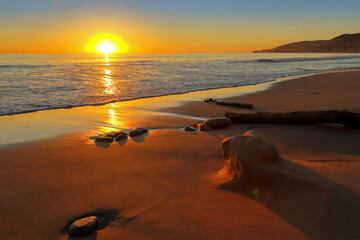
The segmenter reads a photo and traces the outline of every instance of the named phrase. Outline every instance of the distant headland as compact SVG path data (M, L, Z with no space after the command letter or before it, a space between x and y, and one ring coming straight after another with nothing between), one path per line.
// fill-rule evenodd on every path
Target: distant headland
M355 34L344 34L336 37L330 40L326 40L306 41L296 42L283 45L277 47L272 49L266 49L262 50L254 51L254 53L360 53L360 32Z

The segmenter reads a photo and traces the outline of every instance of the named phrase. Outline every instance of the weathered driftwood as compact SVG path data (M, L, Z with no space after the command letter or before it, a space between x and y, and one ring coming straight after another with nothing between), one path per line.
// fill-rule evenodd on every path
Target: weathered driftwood
M209 98L205 99L204 98L204 102L213 103L220 105L223 105L236 107L249 108L253 108L253 104L243 103L229 102L225 102L219 101L215 99Z
M229 112L225 113L225 117L230 119L236 123L284 123L303 124L326 123L338 123L343 124L348 128L360 130L360 114L347 111L343 110L331 110L329 111L309 111L287 112L278 112L272 113L268 112L260 113L239 113Z

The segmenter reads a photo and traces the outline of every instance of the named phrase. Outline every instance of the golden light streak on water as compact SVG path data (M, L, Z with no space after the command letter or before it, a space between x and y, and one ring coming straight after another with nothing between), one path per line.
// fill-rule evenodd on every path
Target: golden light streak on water
M118 119L116 112L115 113L114 109L109 109L108 114L108 118L109 116L108 122L111 127L112 125L114 129L119 129L120 125L121 125L121 121L119 121L119 117Z
M105 62L108 64L105 64L104 73L104 77L102 78L103 82L103 85L105 89L103 93L103 95L111 95L115 94L116 86L115 88L113 80L114 81L112 77L112 71L106 67L110 66L109 59L108 57L105 57Z
M111 75L111 70L107 69L104 70L104 71L106 75Z

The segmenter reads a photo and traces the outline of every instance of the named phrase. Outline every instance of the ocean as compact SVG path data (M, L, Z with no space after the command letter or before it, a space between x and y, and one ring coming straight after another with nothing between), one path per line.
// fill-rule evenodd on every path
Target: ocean
M351 68L360 66L360 54L354 54L116 54L107 58L99 54L25 54L0 54L0 115L8 115L48 109L65 108L89 105L97 105L114 102L141 98L183 93L201 90L250 85L273 81L280 77L317 73L331 69Z

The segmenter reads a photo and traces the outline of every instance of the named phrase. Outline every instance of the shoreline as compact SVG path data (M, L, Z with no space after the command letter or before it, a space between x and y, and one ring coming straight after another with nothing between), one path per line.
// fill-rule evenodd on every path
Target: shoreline
M292 75L283 77L275 78L277 79L271 81L258 83L254 84L242 85L233 86L217 88L211 88L191 91L185 92L175 93L163 94L165 95L151 96L141 97L129 99L119 100L115 100L107 102L81 105L71 106L56 107L43 109L38 109L30 110L19 112L4 114L0 115L0 117L5 116L10 116L14 115L32 113L42 111L54 110L63 109L71 109L81 107L101 106L109 104L116 103L131 101L146 99L165 97L169 96L173 96L189 94L193 93L209 91L216 90L224 90L229 89L240 88L250 86L258 86L264 84L274 83L285 79L294 79L312 75L321 74L321 72L317 73L310 74L296 75ZM341 72L347 70L341 70L337 70ZM264 89L261 89L257 91L262 91Z
M274 81L251 85L203 90L196 91L178 94L172 94L163 96L149 97L91 106L79 106L68 108L63 108L43 110L18 114L6 115L0 116L0 132L4 133L0 142L0 148L5 148L15 144L30 143L31 142L83 131L89 131L95 133L101 133L99 129L104 128L106 132L115 129L132 128L137 126L129 124L121 124L121 120L126 120L126 113L122 108L132 112L132 116L127 120L137 118L142 114L148 117L160 117L179 118L195 120L199 117L191 111L185 112L177 111L177 107L195 104L202 104L203 99L208 97L222 99L231 99L235 100L239 97L250 95L269 90L281 82L300 79L306 77L324 74L325 73L311 74L283 77ZM144 127L153 128L159 128L168 127L177 128L182 126L179 121L179 125L156 125L151 124ZM351 69L342 69L330 70L326 72L342 72L355 71L360 68L353 68ZM125 118L118 119L116 110L120 110L121 113ZM143 124L140 120L139 124Z
M3 114L0 114L0 117L5 116L11 116L21 114L33 113L35 112L52 110L65 109L71 109L81 107L101 106L109 104L116 103L131 101L152 98L164 97L176 95L182 95L200 92L217 90L236 89L244 87L253 86L259 86L259 90L252 90L254 91L246 94L254 93L260 91L266 90L266 89L271 87L271 85L281 81L290 80L296 79L304 77L316 75L325 73L338 72L354 71L360 69L360 67L354 67L352 68L344 68L324 70L319 70L319 72L304 74L296 75L292 75L281 77L276 78L275 80L264 82L252 84L244 85L238 85L225 87L204 89L191 91L175 93L171 93L162 95L154 96L148 96L129 99L117 100L113 100L108 102L88 104L72 106L55 107L51 108L40 109L28 110L19 112ZM261 85L267 85L270 84L270 86L266 87L261 87Z

